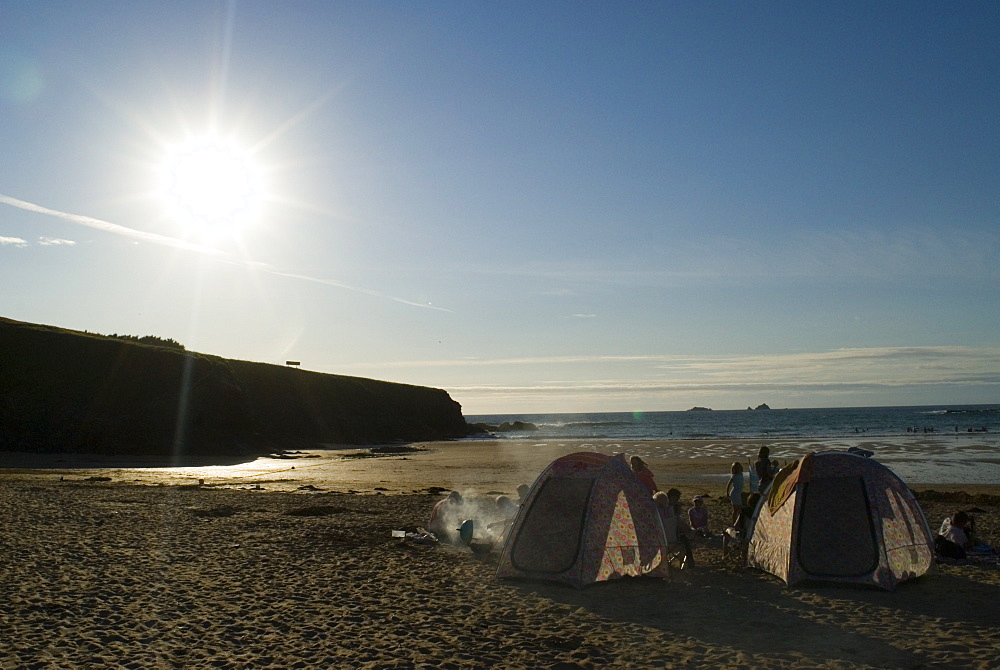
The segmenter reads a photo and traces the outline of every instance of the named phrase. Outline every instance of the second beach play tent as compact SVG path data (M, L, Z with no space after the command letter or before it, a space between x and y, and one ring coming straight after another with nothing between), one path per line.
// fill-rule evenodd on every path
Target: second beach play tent
M760 502L754 516L748 552L748 564L774 574L790 585L806 580L866 584L892 590L899 582L924 575L934 564L933 539L923 513L908 487L889 469L871 458L851 453L831 451L811 454L781 470Z
M633 473L622 454L610 456L587 451L561 457L550 464L537 478L526 497L507 535L496 573L497 577L518 577L558 581L577 587L625 576L667 577L666 542L660 517L648 490Z

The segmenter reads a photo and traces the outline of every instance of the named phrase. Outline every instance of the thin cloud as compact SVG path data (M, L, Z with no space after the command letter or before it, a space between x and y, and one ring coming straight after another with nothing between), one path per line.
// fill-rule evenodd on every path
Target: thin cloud
M554 284L636 286L660 288L699 285L727 285L737 282L755 281L766 283L790 279L837 279L845 277L882 280L910 277L955 277L996 278L998 265L993 261L1000 246L1000 233L984 231L968 232L913 226L902 230L890 231L854 230L798 231L776 241L718 234L706 239L673 239L660 250L659 261L654 267L635 267L634 261L592 259L583 264L578 258L546 259L499 266L487 264L467 265L463 269L469 273L522 277Z
M636 383L619 382L547 383L516 385L448 385L449 392L485 392L496 393L507 392L545 394L555 391L585 394L630 394L635 393L650 394L673 393L763 392L804 393L829 392L863 392L904 387L964 387L1000 386L1000 375L962 380L938 381L930 380L918 382L904 381L856 382L766 383L734 383L724 384L668 383L658 382Z
M673 365L670 369L710 378L724 377L730 380L781 381L805 381L821 376L827 380L897 379L912 383L928 379L943 381L985 370L1000 370L1000 349L951 346L850 348L831 351L731 358L693 359L678 368Z
M623 356L611 355L523 357L488 359L469 357L457 359L410 361L382 362L378 363L364 364L364 367L468 367L522 365L557 364L574 364L607 362L662 361L673 357L656 355Z
M460 388L519 390L554 390L648 391L685 389L712 391L759 387L780 389L843 389L851 387L881 387L907 385L949 384L964 385L1000 384L1000 349L950 346L833 349L833 351L749 356L605 355L439 360L386 362L347 366L355 369L462 368L523 367L527 370L562 369L580 373L582 379L525 380L523 385L506 386L480 385Z
M44 246L57 245L61 245L72 246L76 245L76 242L72 240L57 238L39 237L39 244Z
M920 389L976 392L1000 389L1000 348L943 347L911 347L857 348L830 351L759 356L709 357L658 356L638 357L611 357L601 356L534 359L534 365L563 365L585 375L614 362L628 370L615 368L621 375L575 379L526 379L497 384L447 385L449 393L482 400L528 398L543 400L585 398L688 399L697 397L778 395L784 397L862 397L879 394L891 397L900 390L918 393ZM532 365L532 359L504 359L503 365ZM502 361L463 361L467 365L495 365Z
M159 245L193 251L212 256L222 256L224 253L210 247L155 233L137 230L92 217L56 210L1 194L0 203L28 211L55 217L67 221L102 231Z
M513 357L489 359L469 357L454 359L385 362L378 365L398 367L426 367L431 366L462 367L557 364L648 363L672 369L683 369L708 372L742 370L758 372L762 369L782 370L796 367L800 368L826 364L839 366L850 362L869 364L875 361L898 361L907 366L919 360L922 366L932 361L953 363L962 359L973 365L988 365L1000 368L1000 349L953 346L925 346L918 347L847 348L823 352L810 352L786 354L766 354L751 356L703 356L672 354L602 355L576 355L529 357Z
M361 288L349 285L339 281L312 277L310 276L285 272L263 266L257 265L257 268L276 276L285 277L332 286L375 297L389 300L411 306L446 312L453 312L451 310L428 303L422 303L408 300L377 292L373 290Z
M29 245L27 241L21 238L13 237L4 237L0 236L0 246L8 246L25 247Z
M427 303L417 302L350 285L339 281L280 271L264 263L232 258L229 254L214 248L159 234L137 230L92 217L56 210L8 196L0 194L0 203L28 211L50 216L105 232L122 236L158 245L181 249L207 255L218 261L228 263L278 276L327 285L415 307L446 312L450 310ZM8 244L18 246L28 246L27 241L17 238L0 238L0 244ZM40 244L76 244L73 241L42 237Z

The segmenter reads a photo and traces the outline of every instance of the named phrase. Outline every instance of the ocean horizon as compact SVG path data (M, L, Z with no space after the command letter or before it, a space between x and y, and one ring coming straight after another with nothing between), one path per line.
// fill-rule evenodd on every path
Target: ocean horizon
M557 439L645 440L778 439L849 437L888 437L918 434L981 436L1000 433L1000 404L811 408L778 408L731 410L716 410L697 408L681 411L568 413L523 413L466 415L467 422L498 426L520 422L531 425L532 429L491 431L491 439L520 440Z

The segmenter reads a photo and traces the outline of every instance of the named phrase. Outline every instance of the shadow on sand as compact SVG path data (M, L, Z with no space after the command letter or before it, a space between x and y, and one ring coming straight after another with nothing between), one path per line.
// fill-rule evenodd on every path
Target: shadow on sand
M894 593L875 589L822 585L792 588L757 572L734 572L703 568L689 573L674 573L673 582L653 579L625 579L576 590L565 586L534 582L509 582L520 592L545 597L573 608L583 608L606 619L636 624L711 647L720 647L755 656L784 658L821 664L837 659L881 667L917 667L944 661L936 652L952 643L951 633L979 629L987 636L996 619L996 605L989 600L994 597L972 581L949 575L931 576L900 585Z

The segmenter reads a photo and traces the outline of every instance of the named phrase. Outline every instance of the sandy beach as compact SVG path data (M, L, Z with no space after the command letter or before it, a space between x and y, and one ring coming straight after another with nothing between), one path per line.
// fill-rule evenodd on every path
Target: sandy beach
M421 527L441 490L456 488L485 502L530 481L551 459L580 445L539 445L527 450L494 443L414 444L420 450L372 457L362 450L348 449L245 464L167 468L162 464L4 454L0 483L0 534L1 668L320 668L331 667L410 668L786 667L991 668L1000 666L1000 571L994 566L940 565L936 573L902 585L894 592L820 585L788 588L770 575L724 565L718 545L697 545L695 570L674 571L671 580L626 579L581 590L535 582L494 580L495 555L479 557L464 548L413 546L391 537L391 531ZM1000 487L913 484L932 527L951 511L978 506L977 527L981 540L999 545ZM661 489L676 485L685 495L709 494L713 529L720 532L726 513L721 494L726 459L707 457L650 460Z

